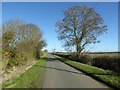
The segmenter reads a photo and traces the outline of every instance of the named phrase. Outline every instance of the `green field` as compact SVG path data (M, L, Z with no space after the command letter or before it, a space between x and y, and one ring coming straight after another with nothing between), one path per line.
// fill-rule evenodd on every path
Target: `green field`
M24 73L19 76L14 78L14 79L3 82L2 88L40 88L42 83L43 76L44 72L44 68L40 67L43 66L46 64L46 59L42 58L44 59L41 59L34 65Z

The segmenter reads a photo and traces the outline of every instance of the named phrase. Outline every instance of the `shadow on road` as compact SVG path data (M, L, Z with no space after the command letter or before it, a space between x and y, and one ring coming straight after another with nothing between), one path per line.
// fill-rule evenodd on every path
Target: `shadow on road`
M54 58L43 58L44 60L49 61L60 61L58 59Z
M79 72L70 71L70 70L61 69L53 67L40 66L39 67L51 69L62 71L67 72L78 74L89 75L94 75L92 74L101 75L113 75L113 73L105 73L107 74L103 73L87 73L83 71L81 70L79 71L82 71L81 73ZM60 61L56 58L42 58L45 60L49 62L49 61L52 62L50 61L54 62L52 61L56 62L54 61ZM38 66L37 64L36 66Z
M51 69L62 71L67 72L78 74L83 74L84 76L84 73L76 72L68 70L61 69L57 68L51 67L39 66L41 67Z

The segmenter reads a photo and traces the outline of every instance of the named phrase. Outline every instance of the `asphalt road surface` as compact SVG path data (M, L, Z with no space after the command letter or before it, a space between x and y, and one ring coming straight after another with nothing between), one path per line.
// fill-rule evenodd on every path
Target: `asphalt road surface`
M42 88L109 88L108 86L104 85L104 84L97 81L81 72L71 67L56 59L51 55L48 55L48 61L46 67L42 67L47 69L46 70L46 71L44 76Z

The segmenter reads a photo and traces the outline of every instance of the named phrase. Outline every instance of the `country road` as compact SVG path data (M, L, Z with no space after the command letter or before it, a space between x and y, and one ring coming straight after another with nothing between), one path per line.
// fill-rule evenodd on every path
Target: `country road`
M44 76L42 88L109 88L109 87L97 81L81 72L71 67L56 59L51 55L49 53L48 58L48 60L47 65L43 68L46 68L46 71Z

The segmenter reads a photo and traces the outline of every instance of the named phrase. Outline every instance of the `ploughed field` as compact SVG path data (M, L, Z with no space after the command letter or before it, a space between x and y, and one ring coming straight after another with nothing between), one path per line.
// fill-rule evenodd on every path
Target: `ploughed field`
M118 57L120 54L120 53L116 52L111 52L107 53L103 52L104 53L85 53L88 55L92 57L93 58L101 56L105 56L114 57ZM84 53L83 52L83 54L84 54Z

